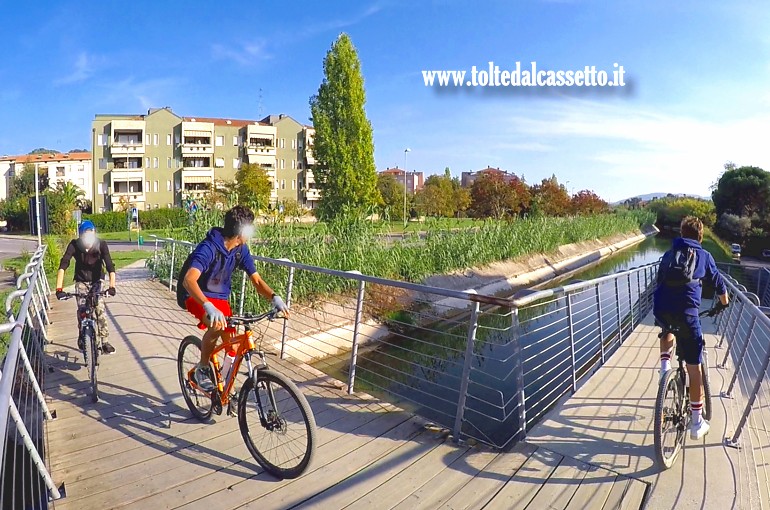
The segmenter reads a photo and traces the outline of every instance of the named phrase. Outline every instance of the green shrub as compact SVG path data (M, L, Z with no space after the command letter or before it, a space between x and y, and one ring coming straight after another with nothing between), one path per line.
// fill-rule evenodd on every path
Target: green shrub
M44 237L44 243L48 246L44 258L43 265L47 275L53 275L58 269L61 258L63 254L63 248L60 243L59 238L53 235L49 235Z
M83 214L83 220L89 220L93 222L98 232L118 232L127 230L127 213L123 212L116 212L113 211L95 214Z
M180 228L188 225L188 214L181 208L166 208L162 209L157 209L139 212L139 217L141 228L145 230L153 230L169 228Z

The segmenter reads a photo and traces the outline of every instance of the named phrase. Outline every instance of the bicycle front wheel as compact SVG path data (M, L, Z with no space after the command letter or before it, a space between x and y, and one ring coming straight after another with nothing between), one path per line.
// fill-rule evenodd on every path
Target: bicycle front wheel
M255 384L254 378L247 379L239 393L238 417L240 430L247 447L257 462L267 471L274 476L281 479L298 477L306 470L314 454L316 442L316 425L312 411L306 399L293 382L281 374L267 369L258 371Z
M677 369L671 369L664 375L659 387L656 402L654 420L654 439L656 456L660 464L666 469L672 466L683 445L686 427L686 416L687 410L685 406L684 389Z
M189 379L189 375L195 368L200 360L201 352L201 339L192 335L184 338L179 348L178 355L178 375L182 393L185 401L192 414L198 419L202 421L208 420L211 416L212 412L213 404L212 398L208 394L192 385Z
M85 326L83 335L86 352L85 357L88 369L90 382L91 396L92 403L97 403L99 398L97 372L98 368L98 353L96 336L92 328Z

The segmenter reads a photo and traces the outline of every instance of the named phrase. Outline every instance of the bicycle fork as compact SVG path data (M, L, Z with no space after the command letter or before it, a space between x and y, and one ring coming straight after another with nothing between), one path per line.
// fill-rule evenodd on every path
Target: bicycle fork
M257 376L259 369L266 369L267 365L264 353L258 350L257 354L260 359L260 366L254 367L251 362L251 352L247 352L244 356L247 366L249 377L253 382L253 390L258 413L261 425L268 430L272 430L272 417L267 416L263 408L262 400L260 395ZM272 388L269 384L266 383L266 388L269 399L272 406L272 414L277 414L277 410L275 404L275 399Z

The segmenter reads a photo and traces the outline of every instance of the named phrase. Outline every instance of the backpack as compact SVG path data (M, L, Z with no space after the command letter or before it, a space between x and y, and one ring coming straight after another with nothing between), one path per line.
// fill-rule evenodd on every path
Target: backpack
M178 306L182 309L186 311L186 302L189 297L189 293L182 283L186 274L190 267L194 250L192 251L185 260L179 273L177 278L176 297ZM239 267L242 255L242 251L240 247L239 248L235 255L236 259L235 268ZM217 257L221 256L224 257L217 249Z
M697 252L695 248L689 247L683 247L670 250L664 255L661 260L658 272L657 279L658 286L663 285L670 287L679 287L701 282L700 280L693 277L697 266Z

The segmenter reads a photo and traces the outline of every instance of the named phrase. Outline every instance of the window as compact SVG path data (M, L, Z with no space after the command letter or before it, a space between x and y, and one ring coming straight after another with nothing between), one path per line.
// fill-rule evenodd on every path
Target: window
M145 145L148 145L149 147L151 140L151 135L148 133L147 132L145 139Z
M291 162L291 167L292 169L296 169L296 162L297 161L293 160Z
M149 204L146 204L146 210L150 210L151 208L151 204L147 203Z
M234 170L240 168L240 159L238 158L233 158L232 162Z
M158 135L157 133L153 135L154 145L157 146L159 145L159 133Z
M103 169L101 170L107 169L107 163L105 158L99 158L98 165L99 169Z
M239 142L239 138L236 134L236 136L233 136L233 146L238 146Z
M159 168L159 159L160 158L157 157L153 158L153 168Z
M77 171L81 172L84 171L84 165L78 165L77 167Z
M175 143L176 145L180 144L180 134L176 133L175 136Z
M296 189L296 180L294 179L292 179L291 184L291 189L294 190Z
M302 169L303 165L301 161L299 162L297 162L297 169Z
M225 165L225 159L223 158L215 158L215 167L218 168L223 168Z
M280 164L280 169L284 169L285 167L285 160L283 159L281 159Z
M166 139L166 145L169 146L171 145L172 136L171 134L167 134Z
M99 182L98 185L98 194L103 195L105 195L107 192L104 182Z
M281 189L284 190L285 190L286 186L285 183L285 179L282 179L281 182Z
M171 180L167 180L167 191L172 191L172 184Z
M280 138L280 148L285 148L285 140L284 138Z
M156 203L154 208L157 209L159 209L159 204Z
M167 203L167 208L172 208L172 204L171 203Z
M223 146L224 144L224 136L222 135L217 135L216 138L216 146Z
M157 193L159 190L159 181L155 180L157 181L154 181L154 186L153 191Z
M99 207L99 213L101 213L105 212L105 208L103 207Z
M99 134L97 137L97 144L98 146L102 146L106 145L105 142L105 135L103 134Z
M276 179L276 181L274 181L275 188L276 190L279 189L279 183Z
M172 159L173 158L169 157L167 159L167 168L170 169L172 168Z
M292 149L296 149L296 139L292 139L291 149L292 147Z
M149 191L150 189L151 182L150 181L146 181L146 190Z
M145 159L145 168L150 168L150 159L151 158L147 157Z
M78 185L82 187L85 183L83 178L79 178L77 181Z

